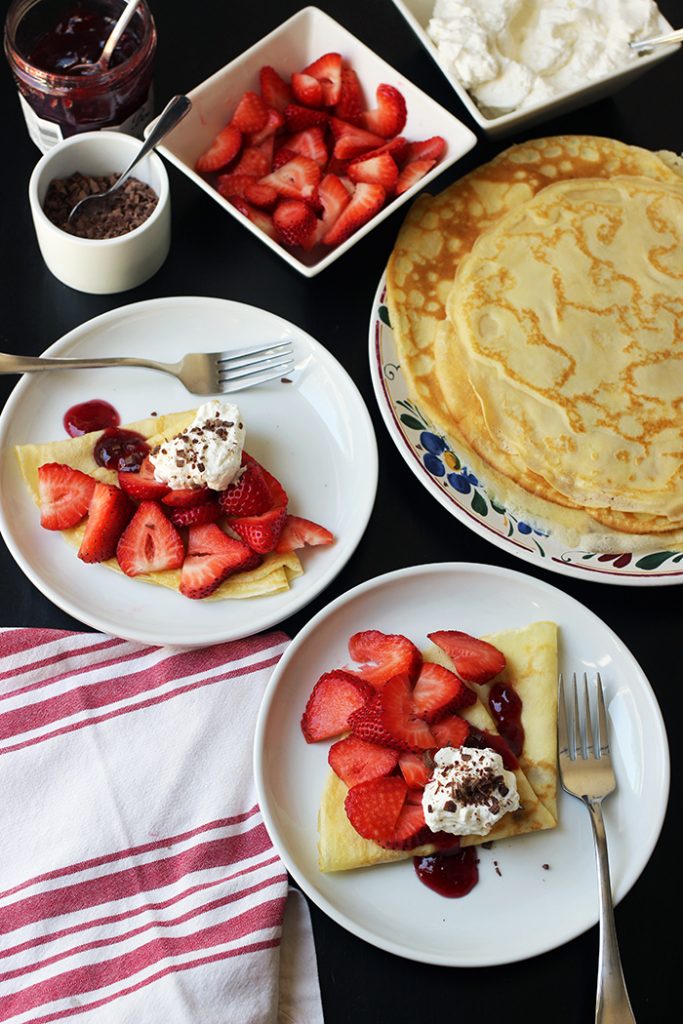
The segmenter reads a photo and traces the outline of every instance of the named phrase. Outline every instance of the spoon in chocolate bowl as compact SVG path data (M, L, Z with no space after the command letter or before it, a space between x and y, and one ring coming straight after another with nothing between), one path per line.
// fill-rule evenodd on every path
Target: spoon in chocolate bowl
M139 162L184 118L191 108L192 102L187 96L179 95L170 100L159 117L155 126L143 144L135 157L110 188L103 191L86 196L78 201L69 212L67 221L71 224L83 215L85 207L94 203L108 202L116 191L123 185Z
M97 61L81 63L70 67L70 73L81 72L106 72L109 68L109 63L120 40L135 12L141 0L128 0L128 1L107 39L100 55Z

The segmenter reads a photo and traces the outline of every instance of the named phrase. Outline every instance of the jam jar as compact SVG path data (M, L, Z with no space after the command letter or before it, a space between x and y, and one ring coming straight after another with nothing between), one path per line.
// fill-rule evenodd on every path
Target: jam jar
M153 18L145 1L139 5L114 51L108 70L102 71L95 64L115 23L125 6L125 0L14 0L6 17L4 37L5 52L19 91L19 96L30 136L43 153L62 139L80 132L113 128L139 137L152 116L152 76L157 37Z

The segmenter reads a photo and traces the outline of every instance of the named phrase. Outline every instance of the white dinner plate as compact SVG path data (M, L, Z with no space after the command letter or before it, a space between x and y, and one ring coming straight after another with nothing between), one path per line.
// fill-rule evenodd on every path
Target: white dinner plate
M485 483L477 478L458 449L429 418L410 394L408 383L402 371L386 302L386 275L383 275L374 299L370 321L369 344L370 371L376 398L390 436L407 464L426 489L461 523L511 555L557 573L604 583L645 586L683 583L683 551L659 547L655 538L648 550L611 552L570 547L560 534L548 529L539 529L519 508L507 509L488 493Z
M447 900L420 883L411 860L354 871L324 874L317 867L317 809L326 774L329 742L306 744L299 722L312 686L322 672L348 663L347 640L357 630L374 629L408 635L417 645L425 644L428 631L458 629L480 635L550 619L560 626L560 668L566 672L600 672L604 683L618 788L604 804L615 898L620 900L632 886L648 861L660 832L668 799L669 757L666 733L656 698L639 665L618 637L592 612L556 588L525 575L498 567L459 563L411 567L368 581L340 597L316 615L290 645L271 678L260 712L255 738L255 772L260 804L268 830L289 871L311 900L343 927L380 948L411 959L441 965L471 967L509 963L547 951L577 936L598 921L598 894L589 814L580 802L560 792L558 828L494 843L492 850L479 849L479 882L465 898Z
M98 630L145 643L196 647L239 638L275 625L308 603L327 586L349 559L365 530L374 502L377 483L377 447L367 407L351 378L322 345L291 323L260 309L232 301L199 297L175 297L142 302L111 311L76 328L48 349L46 354L64 356L139 355L171 363L188 352L215 351L259 342L292 340L297 367L288 384L278 380L228 396L241 408L247 432L247 449L280 479L290 498L289 511L322 524L333 532L336 541L328 547L308 548L301 553L304 572L285 593L248 599L211 602L191 601L176 592L120 576L103 567L83 564L63 538L40 528L38 512L22 480L12 446L64 438L63 415L75 403L94 398L108 399L118 411L124 424L150 415L196 408L205 398L190 394L178 380L164 374L136 368L45 372L26 376L13 391L0 417L0 530L15 560L40 591L69 614Z

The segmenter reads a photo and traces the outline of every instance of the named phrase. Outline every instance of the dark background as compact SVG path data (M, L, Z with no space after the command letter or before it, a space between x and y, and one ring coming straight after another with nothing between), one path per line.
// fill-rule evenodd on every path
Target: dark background
M168 262L152 280L128 294L89 296L62 286L43 265L33 233L27 197L27 181L39 154L27 134L8 68L0 73L0 122L3 134L0 205L2 252L0 346L4 351L37 354L67 331L94 316L130 302L171 295L210 295L256 304L290 320L319 339L346 367L363 393L375 424L380 452L379 490L374 514L358 550L331 586L309 607L282 625L292 636L329 600L368 578L407 565L455 559L495 564L530 573L559 587L592 609L628 644L655 688L672 742L672 795L663 834L648 867L616 912L623 962L636 1017L641 1024L657 1024L678 1015L679 969L678 909L680 796L676 733L681 719L680 590L675 587L632 588L597 584L556 575L513 558L466 529L433 499L411 473L387 435L373 396L368 369L367 334L372 298L404 214L396 212L317 278L306 280L278 258L170 165L174 237ZM548 954L509 966L472 970L438 968L406 961L370 946L344 931L312 906L326 1024L421 1020L430 1017L536 1024L576 1024L593 1020L598 929ZM155 80L157 111L174 94L188 91L304 5L283 0L241 4L217 0L151 0L159 36ZM612 98L494 143L482 137L475 150L434 182L439 189L512 142L528 137L567 133L604 135L652 149L683 150L683 52L679 52ZM390 0L329 0L318 5L475 130L453 90ZM24 577L0 543L0 625L84 628L44 598ZM675 27L683 27L683 0L660 0L660 9ZM3 405L16 379L0 377L0 401Z

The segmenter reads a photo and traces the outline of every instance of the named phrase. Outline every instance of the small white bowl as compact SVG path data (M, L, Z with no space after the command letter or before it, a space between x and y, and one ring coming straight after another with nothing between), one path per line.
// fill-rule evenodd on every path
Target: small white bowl
M107 239L84 239L62 230L50 221L42 209L50 182L55 179L67 178L75 172L96 176L120 173L128 166L140 148L140 140L118 132L96 131L73 136L57 144L39 160L32 173L29 184L29 201L40 251L49 269L60 281L77 290L94 294L112 294L133 288L150 278L163 264L170 247L170 203L168 175L161 159L154 152L144 158L133 171L133 176L150 185L158 197L157 205L144 223L126 234Z
M490 136L502 135L525 128L611 95L680 48L681 43L659 47L651 53L641 56L623 69L560 95L546 102L524 110L514 111L495 117L485 116L460 81L444 63L436 46L427 33L427 29L434 6L434 0L392 0L445 76L475 122ZM660 13L663 33L673 28Z
M300 273L311 278L330 265L388 216L471 149L476 144L476 136L456 118L433 100L330 17L315 7L306 7L191 91L192 109L177 128L167 136L159 151L226 210ZM381 83L391 84L401 92L406 100L408 116L402 135L415 142L439 134L446 140L447 150L441 161L413 187L392 201L340 246L321 252L291 251L269 237L216 191L213 186L193 169L197 159L229 120L243 92L248 90L257 91L259 70L264 65L272 65L284 78L301 69L327 52L340 52L345 63L357 72L369 106L373 107L376 87Z

